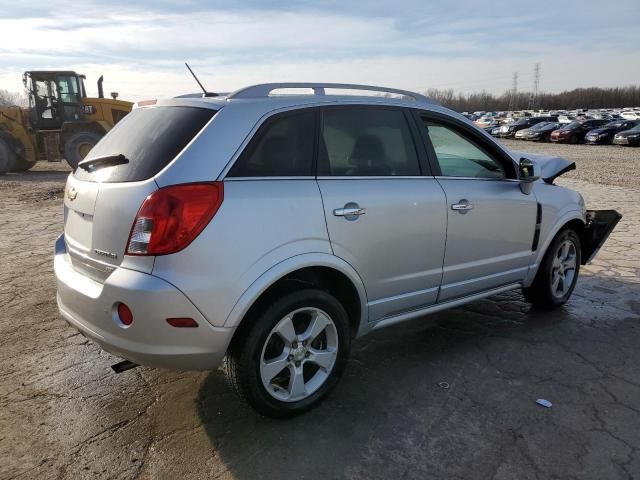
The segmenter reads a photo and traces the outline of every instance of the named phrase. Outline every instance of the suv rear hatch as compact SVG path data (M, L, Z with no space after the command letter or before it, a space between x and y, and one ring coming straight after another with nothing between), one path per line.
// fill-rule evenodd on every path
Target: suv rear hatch
M162 106L134 110L121 121L93 148L68 179L64 199L64 229L67 248L73 267L96 281L103 282L115 268L122 263L133 222L140 207L145 199L158 188L153 178L184 150L216 113L214 109L185 106Z

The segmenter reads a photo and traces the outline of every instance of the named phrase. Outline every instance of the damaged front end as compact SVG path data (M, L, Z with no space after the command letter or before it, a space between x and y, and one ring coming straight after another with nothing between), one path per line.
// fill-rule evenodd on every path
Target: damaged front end
M622 217L620 213L614 210L586 210L585 224L580 233L582 252L581 264L584 265L591 262ZM552 185L556 178L572 170L576 170L576 166L574 162L561 157L551 156L521 152L513 152L516 158L526 158L536 163L539 170L539 177L545 182Z
M581 239L582 255L581 264L585 265L592 260L622 217L620 213L614 210L587 210L586 219L586 223L580 235Z

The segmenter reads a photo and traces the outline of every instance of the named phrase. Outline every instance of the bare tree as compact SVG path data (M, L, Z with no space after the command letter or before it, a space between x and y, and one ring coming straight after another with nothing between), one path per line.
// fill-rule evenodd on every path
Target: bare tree
M628 87L605 88L582 88L556 93L538 93L538 99L539 109L574 109L640 107L640 86L627 86ZM427 95L447 107L457 111L504 111L509 109L509 104L514 94L510 91L506 92L501 95L497 95L481 92L465 94L461 93L455 95L452 89L441 90L432 88L427 90ZM527 105L530 92L516 92L515 105Z
M0 107L15 106L25 107L27 103L26 98L19 92L11 92L5 89L0 89Z

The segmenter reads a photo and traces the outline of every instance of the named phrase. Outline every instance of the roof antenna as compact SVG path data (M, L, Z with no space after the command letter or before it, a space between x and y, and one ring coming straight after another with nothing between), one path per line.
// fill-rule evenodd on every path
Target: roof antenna
M218 96L217 94L212 92L208 92L199 80L188 64L189 63L185 62L185 65L191 74L202 90L203 92L203 97L214 97Z

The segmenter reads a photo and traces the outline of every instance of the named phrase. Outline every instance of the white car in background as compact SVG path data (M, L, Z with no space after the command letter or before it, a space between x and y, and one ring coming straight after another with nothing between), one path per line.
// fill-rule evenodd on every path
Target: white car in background
M640 120L640 112L636 111L632 111L628 110L630 111L624 111L620 113L621 117L627 120Z

